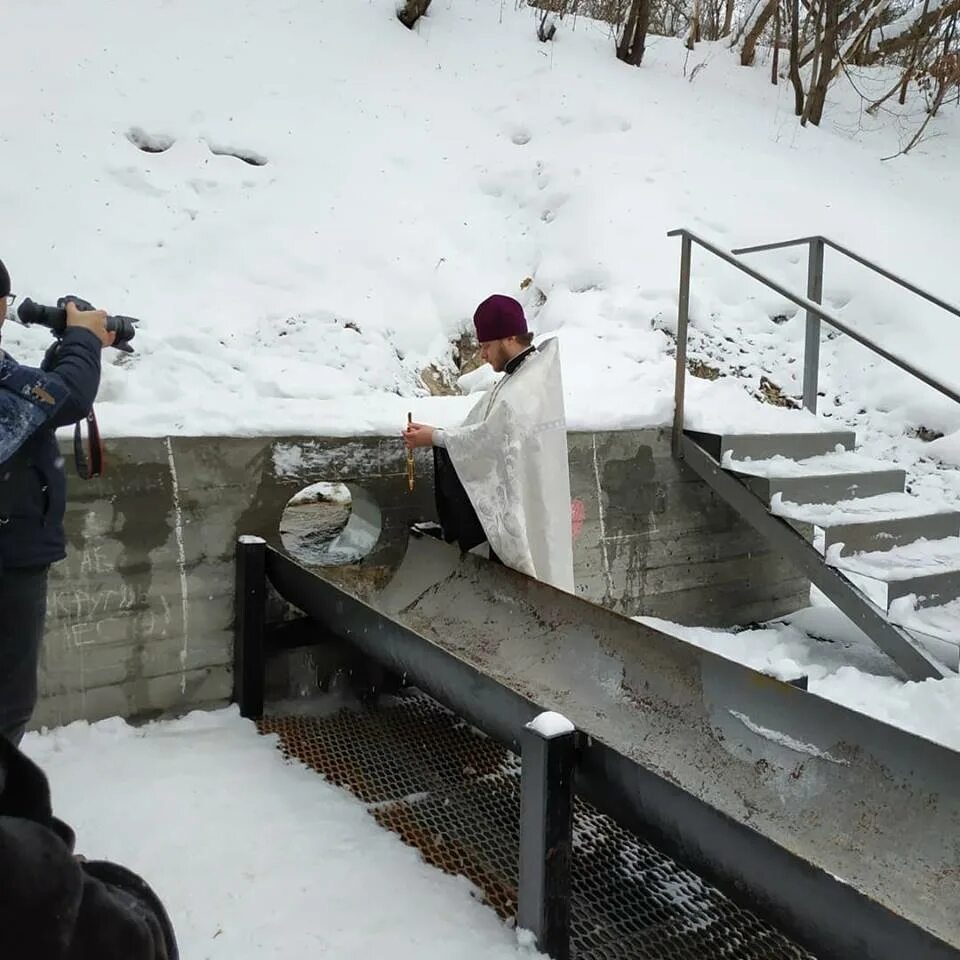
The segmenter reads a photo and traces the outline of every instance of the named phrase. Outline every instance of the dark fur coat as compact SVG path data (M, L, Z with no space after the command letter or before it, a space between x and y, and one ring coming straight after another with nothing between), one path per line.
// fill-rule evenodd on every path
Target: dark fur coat
M74 835L70 827L53 816L49 787L44 772L6 739L0 736L0 957L4 960L179 960L172 926L159 899L141 878L119 865L101 861L85 861L73 855Z

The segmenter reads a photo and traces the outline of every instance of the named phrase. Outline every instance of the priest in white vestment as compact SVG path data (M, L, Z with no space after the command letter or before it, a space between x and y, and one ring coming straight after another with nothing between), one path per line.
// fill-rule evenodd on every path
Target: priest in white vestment
M492 558L520 572L572 593L574 589L570 497L565 416L558 344L554 338L534 347L521 304L508 296L493 295L478 306L474 320L482 356L502 378L482 396L460 427L442 429L414 422L403 432L407 448L434 446L437 504L445 540L457 540L464 551L488 541Z

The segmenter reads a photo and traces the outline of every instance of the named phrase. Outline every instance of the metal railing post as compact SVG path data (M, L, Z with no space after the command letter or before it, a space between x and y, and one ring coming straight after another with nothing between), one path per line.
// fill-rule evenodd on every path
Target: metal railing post
M555 733L542 733L529 723L522 733L521 746L522 755L519 870L517 927L533 932L537 949L555 960L571 960L570 944L573 852L572 841L574 799L574 771L576 760L576 734L573 728Z
M692 239L686 235L682 235L679 296L678 303L678 319L676 339L675 405L672 444L673 454L676 459L683 459L683 435L687 345L691 272Z
M234 652L234 700L239 704L241 717L258 719L263 715L265 678L264 635L264 619L267 580L265 572L266 544L262 538L254 536L239 536L236 546Z
M820 340L820 317L808 310L806 316L803 380L803 406L813 414L817 413ZM824 241L822 237L816 237L809 240L807 298L819 305L822 301L824 261Z

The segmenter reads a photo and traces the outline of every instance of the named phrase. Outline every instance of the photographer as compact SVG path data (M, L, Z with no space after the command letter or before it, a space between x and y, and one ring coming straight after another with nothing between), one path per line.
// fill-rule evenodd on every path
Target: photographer
M48 567L65 556L64 515L67 482L55 435L56 428L84 419L91 408L100 385L100 351L114 342L115 333L107 329L107 313L98 310L81 311L73 303L66 305L66 328L61 339L47 354L40 369L21 366L0 348L0 735L18 744L37 700L37 668L45 621ZM13 301L9 273L0 261L0 332Z

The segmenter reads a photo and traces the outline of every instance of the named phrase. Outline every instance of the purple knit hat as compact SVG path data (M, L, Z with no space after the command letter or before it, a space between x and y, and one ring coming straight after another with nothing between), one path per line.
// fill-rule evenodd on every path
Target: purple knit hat
M492 295L481 303L475 311L474 320L478 342L483 343L526 334L528 331L522 305L515 299L502 295Z

